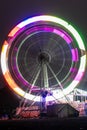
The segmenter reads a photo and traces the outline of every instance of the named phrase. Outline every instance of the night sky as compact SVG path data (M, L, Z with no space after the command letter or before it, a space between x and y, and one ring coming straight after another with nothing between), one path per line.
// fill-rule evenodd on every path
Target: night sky
M54 15L52 16L57 16L65 20L69 23L73 25L78 31L81 35L83 39L84 43L87 44L87 5L87 1L85 0L0 0L0 52L4 40L6 39L7 35L13 27L14 27L19 23L24 20L32 16L43 14ZM0 71L0 103L3 102L8 102L13 103L12 100L18 100L14 97L16 96L9 90L8 89L7 85L4 80L2 75L1 68ZM87 80L87 74L85 74L84 78L80 86L81 87L84 89L87 89L87 83L86 78ZM87 46L86 44L86 48L87 48Z

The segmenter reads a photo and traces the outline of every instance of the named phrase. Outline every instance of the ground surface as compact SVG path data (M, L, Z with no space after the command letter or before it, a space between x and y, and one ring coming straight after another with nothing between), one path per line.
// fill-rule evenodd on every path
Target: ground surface
M0 120L0 129L11 130L18 130L20 129L29 130L27 129L32 130L51 130L49 129L58 130L87 130L87 117L81 117L65 118L60 118L62 119L54 118L48 118L42 117L44 118L34 119L30 119L14 120L11 119L7 120Z

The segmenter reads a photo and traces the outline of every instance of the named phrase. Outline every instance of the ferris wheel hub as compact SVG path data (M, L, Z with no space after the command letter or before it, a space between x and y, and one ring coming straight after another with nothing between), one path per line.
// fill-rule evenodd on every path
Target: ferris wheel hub
M47 52L40 52L40 54L38 56L38 61L41 65L42 62L47 63L48 63L52 60L51 59L50 53L49 55Z

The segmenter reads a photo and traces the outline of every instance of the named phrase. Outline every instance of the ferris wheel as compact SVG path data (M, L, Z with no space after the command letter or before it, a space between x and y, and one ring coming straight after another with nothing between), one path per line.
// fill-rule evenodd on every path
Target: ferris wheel
M44 15L39 15L41 16L37 16L29 18L20 23L12 29L8 35L8 36L7 40L5 40L2 47L1 56L1 66L3 74L4 77L10 89L19 96L24 98L28 100L40 102L40 97L45 91L47 101L52 101L56 99L59 99L65 96L71 92L72 92L74 88L78 86L78 85L81 81L85 72L86 64L86 51L85 46L82 39L79 34L74 27L67 22L60 18L54 16Z

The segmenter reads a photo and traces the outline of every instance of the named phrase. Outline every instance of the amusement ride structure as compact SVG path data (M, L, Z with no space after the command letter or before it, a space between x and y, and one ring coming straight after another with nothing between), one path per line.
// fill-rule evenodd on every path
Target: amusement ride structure
M21 100L19 106L19 107L32 106L35 104L40 104L40 106L41 110L45 110L47 105L47 104L60 103L64 103L66 102L72 105L71 100L68 96L79 84L81 81L84 75L86 67L86 49L82 39L79 34L74 27L67 22L57 17L46 15L39 15L41 16L37 16L29 18L20 23L15 27L11 31L8 35L8 36L7 40L5 40L2 47L1 58L1 64L3 75L9 87Z

